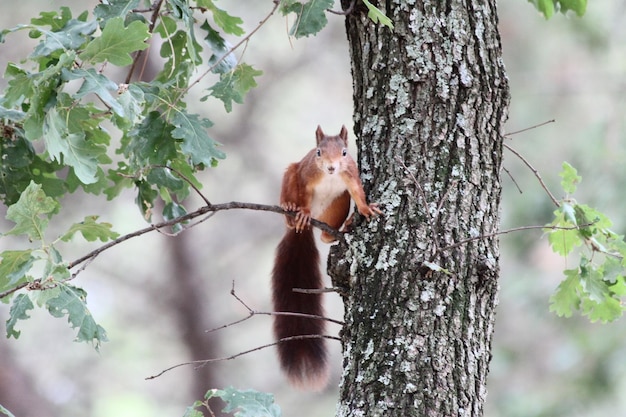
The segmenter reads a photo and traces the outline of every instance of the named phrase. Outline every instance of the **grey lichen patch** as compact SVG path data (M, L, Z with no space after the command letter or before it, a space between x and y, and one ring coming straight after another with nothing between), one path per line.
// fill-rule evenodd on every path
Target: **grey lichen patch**
M378 259L374 267L377 270L383 270L387 271L391 267L395 266L397 263L396 257L399 252L399 248L395 247L390 249L389 246L383 246L379 253Z
M350 259L350 265L349 272L351 277L355 277L358 272L359 266L367 266L373 264L373 259L367 255L367 249L366 245L364 241L360 239L355 239L351 236L347 234L346 239L347 246L346 259Z
M474 78L471 72L468 68L465 62L461 62L459 69L460 80L462 85L466 87L470 87L472 84Z
M395 108L394 112L394 116L398 118L405 114L407 109L411 107L409 96L407 89L407 78L399 74L395 74L391 76L389 83L389 90L385 97L387 103L393 104Z

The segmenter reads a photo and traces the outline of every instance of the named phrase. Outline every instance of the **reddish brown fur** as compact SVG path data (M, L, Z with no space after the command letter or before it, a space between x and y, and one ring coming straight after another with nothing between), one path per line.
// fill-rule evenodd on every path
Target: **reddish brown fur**
M272 278L274 310L278 312L294 312L322 316L322 294L309 294L294 292L293 288L322 289L322 277L319 267L319 255L309 223L312 215L336 229L340 228L347 218L350 205L350 197L355 200L358 212L368 218L381 212L374 203L368 206L355 162L347 152L347 129L343 126L338 136L327 136L318 125L316 133L317 148L309 151L300 162L289 165L283 177L280 202L283 208L298 212L296 218L286 216L287 230L277 249ZM324 338L309 338L278 343L278 349L281 366L295 385L305 388L320 389L325 385L328 374ZM322 335L325 327L323 320L283 315L275 315L274 330L277 339L305 335ZM335 239L324 231L321 237L324 242L331 242Z

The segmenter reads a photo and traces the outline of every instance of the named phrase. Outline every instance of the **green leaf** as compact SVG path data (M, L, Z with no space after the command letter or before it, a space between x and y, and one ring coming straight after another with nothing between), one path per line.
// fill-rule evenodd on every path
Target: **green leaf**
M394 28L392 21L379 9L372 4L367 0L362 0L365 5L368 9L368 16L374 23L378 23L385 26L389 27L390 29Z
M186 182L180 178L172 174L171 170L164 167L159 166L151 169L146 178L150 183L155 185L175 192L180 191L186 188Z
M62 29L70 20L72 16L71 11L68 6L63 6L59 9L61 10L61 15L56 11L45 12L40 12L40 17L31 19L31 24L39 26L50 26L52 31L58 31Z
M63 69L71 67L74 63L76 56L75 51L69 51L60 55L55 65L48 66L45 70L31 76L32 84L32 89L28 95L30 103L23 126L26 138L32 141L38 140L42 137L44 128L44 121L47 109L56 104L57 94L59 89L62 84L61 79L61 73Z
M57 296L47 301L46 306L51 315L58 318L66 316L72 328L78 329L76 341L93 343L97 351L101 343L108 340L104 329L96 323L86 305L86 293L83 289L64 284Z
M31 317L27 313L28 311L33 309L35 307L27 294L18 294L13 301L9 313L9 318L6 322L7 338L10 338L12 336L16 339L20 337L21 332L16 330L15 326L18 320L25 320Z
M579 17L583 16L586 10L587 0L527 0L532 3L533 3L538 10L543 14L546 19L548 19L553 16L556 10L557 10L564 14L571 10L575 12Z
M29 249L25 250L9 250L5 251L0 254L0 292L14 287L19 284L26 281L26 274L31 268L36 259L32 255L32 250Z
M184 32L186 36L186 49L194 65L202 63L202 59L200 55L202 48L195 39L195 20L192 9L188 5L186 0L169 0L169 3L172 9L173 16L184 23L185 27Z
M123 107L111 93L111 91L117 91L118 87L117 84L104 75L97 72L92 68L86 70L78 68L71 71L64 69L62 73L62 77L65 81L70 80L82 79L84 80L80 88L73 96L76 99L80 99L91 93L95 94L117 114L123 117L125 116Z
M556 0L529 0L529 2L533 3L538 10L543 14L546 19L549 19L554 14L555 4Z
M0 105L0 119L10 120L11 121L18 122L23 120L26 114L22 111L11 109L6 108Z
M211 390L206 393L205 398L208 399L215 397L219 397L226 403L226 407L222 411L228 413L236 411L234 415L237 417L254 417L258 416L271 417L281 417L281 412L280 407L274 403L274 396L271 394L264 393L253 390L238 390L232 387L228 387L223 390Z
M158 196L158 192L154 189L150 183L146 181L136 181L135 183L138 193L136 199L136 203L145 219L147 221L151 218L155 200Z
M573 210L570 211L571 206L564 203L554 212L555 220L547 226L549 227L543 230L548 234L548 241L554 252L562 256L566 256L576 247L580 246L582 243L578 229L571 228L577 224L571 222L571 219L575 221L575 217L573 215Z
M585 14L587 5L587 0L559 0L561 12L565 14L568 10L574 11L580 18Z
M164 206L163 213L163 217L165 221L168 221L182 216L188 213L183 206L175 202L169 202ZM172 232L177 233L183 230L183 224L178 223L172 226Z
M204 413L200 411L196 410L196 408L204 406L202 405L204 404L200 401L196 401L192 406L187 407L183 416L184 417L205 417Z
M200 28L207 31L207 35L204 39L211 49L213 53L208 62L211 67L213 67L212 72L221 74L230 72L237 64L237 61L233 54L230 54L230 47L223 37L209 25L208 21L205 20L204 24ZM228 57L224 55L229 54Z
M15 417L15 415L13 414L7 409L0 404L0 413L2 413L9 417Z
M563 161L562 168L562 172L558 175L562 177L561 185L566 194L571 194L575 193L578 183L580 183L583 178L577 175L577 170L568 163Z
M95 63L108 61L115 65L120 66L130 65L132 61L131 53L140 50L146 49L149 45L144 41L150 37L146 23L138 21L134 21L124 28L124 20L120 17L116 17L108 20L104 28L100 37L96 38L90 42L79 56L80 59Z
M5 234L12 235L27 234L31 240L43 240L44 236L44 232L47 226L49 219L52 214L57 212L60 206L55 200L47 196L42 189L41 185L31 182L22 194L18 202L8 208L6 218L16 223L15 227Z
M205 130L213 124L206 118L201 119L197 114L189 114L182 110L177 110L172 117L172 125L176 126L172 132L172 136L182 140L181 149L191 160L194 165L216 166L218 159L225 159L225 154L216 148L218 144L209 136Z
M54 52L58 50L66 50L79 49L79 47L89 40L91 34L95 32L97 25L96 21L85 22L72 19L62 28L58 30L54 30L50 31L38 29L47 36L39 43L30 56L31 58L44 57L50 56Z
M128 15L132 13L132 10L138 8L141 0L107 0L106 3L98 4L94 9L94 16L99 19L106 21L116 17L124 18Z
M124 138L128 143L124 149L124 155L128 157L132 164L137 168L141 168L148 165L159 164L164 164L177 157L177 151L175 141L172 135L173 126L166 124L161 113L155 111L149 113L140 124L128 133Z
M583 314L587 315L592 322L601 321L604 323L613 321L622 316L623 312L623 308L620 301L617 298L609 297L601 302L596 302L590 299L583 300L582 306Z
M245 32L241 26L244 22L241 18L229 15L226 11L218 8L215 4L213 0L197 0L198 7L203 7L211 11L213 15L213 19L218 26L226 33L241 37Z
M221 74L220 79L215 85L209 88L210 94L222 101L227 112L232 111L232 102L234 101L242 105L244 96L249 90L257 86L257 84L254 78L261 75L263 71L255 70L252 66L245 64L240 64L232 71L225 74Z
M84 116L76 112L69 113L69 117L63 117L56 108L50 109L45 118L44 129L45 134L44 136L48 152L56 160L64 163L72 167L76 175L83 184L90 184L98 182L98 157L107 150L93 141L87 141L85 132L70 133L69 123L81 123L76 119Z
M333 6L335 0L310 0L304 4L298 1L292 0L283 0L281 3L281 12L285 15L292 13L296 13L297 17L295 22L290 31L290 35L299 38L317 34L327 25L326 10Z
M593 301L597 303L602 303L606 298L612 295L607 283L603 279L601 272L598 271L593 264L589 263L585 257L582 257L580 264L580 281L583 292Z
M556 292L550 297L550 311L555 312L558 316L567 317L571 317L573 310L578 309L581 300L579 293L581 289L580 281L580 277L578 269L573 269L571 270L565 270L564 272L566 279L561 282L557 288Z
M115 239L120 235L112 230L112 225L109 223L97 223L98 216L93 215L91 216L86 216L82 222L73 224L67 232L60 237L61 240L67 242L73 237L75 233L80 232L87 241L92 242L98 240L104 242Z
M21 194L31 181L41 184L47 195L54 198L64 192L63 182L56 177L55 172L61 167L57 164L45 161L35 153L33 146L24 136L22 131L17 128L13 132L13 137L0 143L0 189L0 195L5 205L9 206L17 202Z

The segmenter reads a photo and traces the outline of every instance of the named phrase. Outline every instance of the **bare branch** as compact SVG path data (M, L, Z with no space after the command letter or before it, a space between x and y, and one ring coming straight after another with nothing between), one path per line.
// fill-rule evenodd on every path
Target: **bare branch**
M357 0L352 0L349 7L347 9L340 11L336 11L331 9L327 9L326 11L333 14L338 15L345 15L345 16L349 15L354 11L356 3Z
M227 203L204 206L194 211L170 220L157 223L131 233L122 236L105 244L68 264L68 269L72 269L81 264L88 261L90 262L101 253L127 240L155 231L178 224L183 224L193 219L203 216L205 217L187 226L184 230L197 225L205 221L219 211L237 209L244 209L262 211L267 211L290 216L295 217L297 212L287 211L278 206L239 202L230 202ZM328 233L339 240L342 236L343 232L338 231L327 224L315 219L311 219L310 225ZM32 284L32 282L24 282L12 288L0 293L0 299ZM69 280L73 279L86 267L84 266L72 275Z
M540 229L563 230L574 230L593 225L593 222L588 224L571 226L566 227L564 226L536 225L526 226L522 226L482 235L464 239L451 245L441 248L442 252L458 247L473 241L485 239L501 235L519 231Z
M520 194L523 194L523 192L519 185L508 169L507 169L503 167L501 168L507 173L509 177L512 181L518 190Z
M192 361L178 364L165 369L157 374L144 378L147 380L155 379L172 370L184 366L195 365L194 369L198 369L211 363L232 360L244 355L258 351L267 348L272 347L285 342L294 340L315 339L329 339L341 341L339 337L327 335L302 335L298 336L294 336L282 338L275 342L263 345L225 357L202 360Z
M241 304L248 310L248 316L230 323L206 331L206 333L210 333L216 331L239 324L240 323L246 321L256 315L281 316L291 316L307 318L326 321L343 326L345 323L341 321L323 316L294 312L270 312L254 310L245 303L235 292L235 282L233 281L230 294ZM313 293L314 290L293 289L294 292L309 292Z
M538 171L518 152L508 145L504 143L503 146L505 147L520 159L533 173L538 180L542 187L557 207L560 207L560 203L558 201L550 191L547 187Z
M555 122L555 118L550 120L546 121L520 130L504 134L504 137L508 137L521 133L549 124Z
M183 180L188 183L191 188L196 192L205 203L208 206L212 205L211 204L207 197L202 194L202 193L194 183L188 178L178 170L169 166L165 165L151 165L154 167L158 167L167 169L173 172L177 175Z
M151 17L148 32L152 34L157 21L162 4L164 0L155 0L151 7L147 11L152 11L152 15ZM144 55L144 50L139 50L135 55L130 69L125 80L125 84L130 84L133 74L140 59ZM145 60L144 65L145 67Z
M194 211L170 220L161 222L136 231L120 237L110 242L74 261L69 264L67 268L71 269L87 260L95 257L104 251L120 243L132 238L140 236L149 232L178 224L184 223L190 220L204 215L208 213L211 215L215 212L234 209L245 209L263 211L268 211L290 216L295 217L297 213L285 210L278 206L239 202L231 202L227 203L204 206ZM325 223L315 219L311 219L311 225L332 235L337 238L340 238L342 234Z

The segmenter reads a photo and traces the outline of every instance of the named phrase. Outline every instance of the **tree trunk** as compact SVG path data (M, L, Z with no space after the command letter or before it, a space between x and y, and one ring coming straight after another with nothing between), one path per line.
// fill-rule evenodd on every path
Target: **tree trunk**
M498 288L499 264L498 238L480 237L499 230L500 173L503 132L509 97L498 32L495 0L392 0L375 2L395 24L394 30L373 23L360 8L346 17L354 83L355 126L362 177L370 200L379 202L385 216L366 225L356 220L354 233L334 249L330 270L336 285L348 288L345 304L345 325L343 333L344 369L340 391L339 416L481 416L483 409ZM350 7L351 0L342 0L344 9Z

